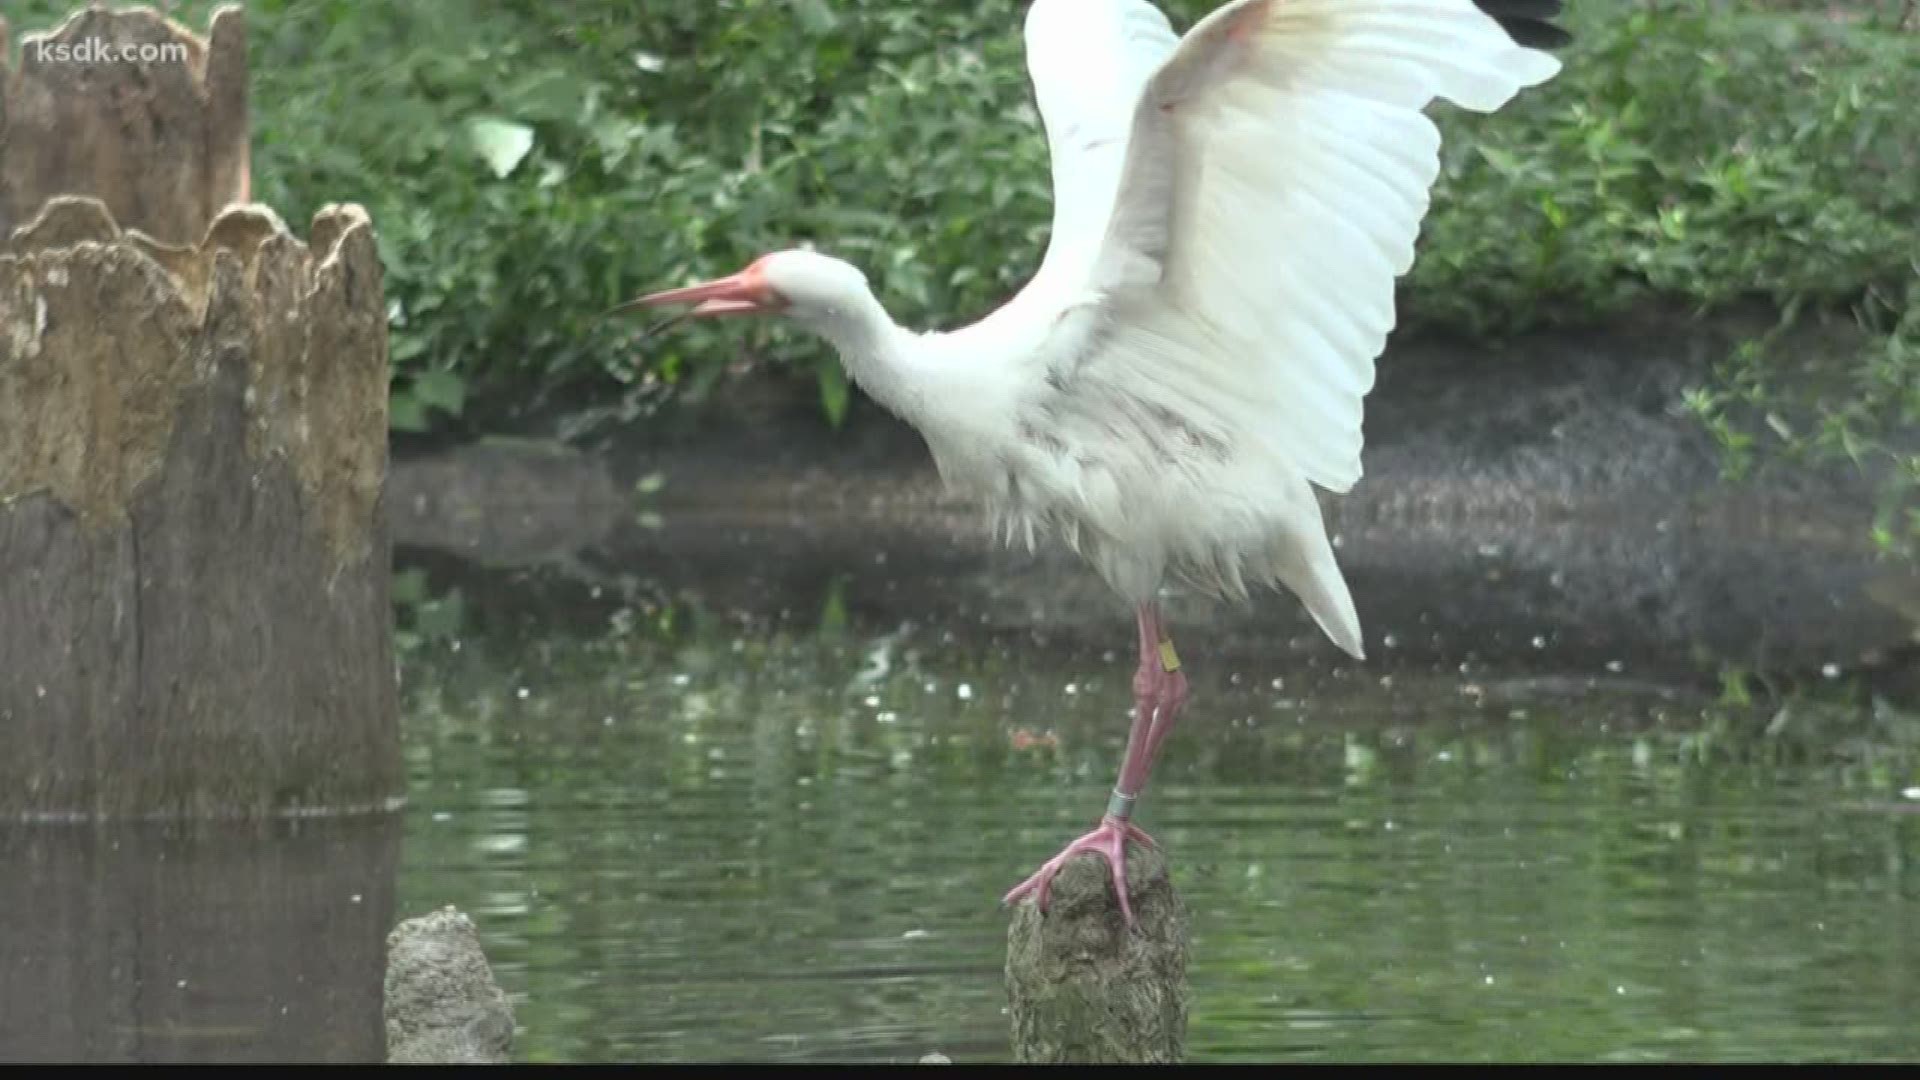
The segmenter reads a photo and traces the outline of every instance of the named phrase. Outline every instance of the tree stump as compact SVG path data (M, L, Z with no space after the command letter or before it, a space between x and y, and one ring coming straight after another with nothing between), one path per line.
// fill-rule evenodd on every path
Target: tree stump
M384 1011L389 1064L499 1064L508 1062L515 1025L510 1003L495 981L470 917L451 907L402 922L389 935Z
M1022 1063L1176 1063L1183 1059L1189 991L1186 975L1189 944L1187 912L1169 878L1166 859L1158 849L1128 844L1129 901L1137 923L1128 929L1114 895L1107 863L1091 854L1070 861L1052 883L1048 912L1041 914L1029 896L1016 907L1010 928L1006 970L1014 1059Z
M384 491L388 366L382 275L368 218L357 206L323 208L303 245L267 207L208 208L245 195L244 58L238 13L216 15L211 47L147 11L112 15L93 9L69 20L53 38L71 43L93 32L113 41L187 37L195 63L156 66L138 95L121 66L28 62L0 84L0 214L45 202L0 245L0 568L0 817L196 816L375 809L391 805L401 793ZM123 232L110 205L136 215Z
M62 194L88 194L100 199L119 223L172 244L195 244L226 205L250 200L245 21L239 6L223 7L213 15L206 41L148 8L114 12L96 4L71 16L55 31L24 36L19 70L7 72L8 34L0 19L0 240L34 217L48 200ZM117 58L133 48L133 60L104 59L102 49Z

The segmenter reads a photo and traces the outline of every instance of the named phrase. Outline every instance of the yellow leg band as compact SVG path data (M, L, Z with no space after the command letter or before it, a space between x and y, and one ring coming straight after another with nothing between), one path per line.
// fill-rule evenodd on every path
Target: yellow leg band
M1178 670L1180 666L1180 660L1170 639L1159 641L1159 652L1164 671L1170 673Z

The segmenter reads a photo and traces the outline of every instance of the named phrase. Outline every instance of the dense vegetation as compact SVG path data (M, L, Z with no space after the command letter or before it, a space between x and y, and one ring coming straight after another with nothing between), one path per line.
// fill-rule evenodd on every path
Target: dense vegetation
M538 0L250 0L259 193L297 221L326 201L360 200L379 223L392 300L397 427L446 425L472 406L483 423L543 396L581 390L628 418L675 394L699 394L740 351L740 325L639 344L630 325L599 322L598 312L640 289L730 270L759 252L811 238L866 267L895 313L908 323L955 325L1016 290L1044 247L1048 200L1044 146L1034 130L1017 29L1025 0L926 5L895 0L723 0L692 5L633 0L554 5ZM1404 321L1413 327L1490 334L1602 317L1652 297L1712 306L1760 297L1787 314L1846 313L1868 329L1870 345L1826 377L1818 400L1790 400L1802 360L1754 343L1690 400L1727 446L1732 467L1776 452L1845 454L1895 479L1879 528L1886 544L1912 543L1920 512L1893 508L1920 483L1920 447L1899 441L1920 419L1920 111L1920 35L1908 0L1613 0L1570 4L1577 41L1562 77L1491 120L1442 109L1449 149L1419 263L1402 288ZM752 328L747 358L812 367L834 418L846 408L846 387L820 347L769 325ZM41 25L76 0L26 0L16 25ZM1184 26L1216 0L1168 0L1177 25ZM166 6L197 22L211 5L194 0Z

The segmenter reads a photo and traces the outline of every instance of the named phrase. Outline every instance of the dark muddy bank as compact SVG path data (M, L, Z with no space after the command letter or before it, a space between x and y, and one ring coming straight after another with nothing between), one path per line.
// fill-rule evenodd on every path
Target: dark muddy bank
M1724 663L1803 673L1896 670L1912 665L1916 582L1869 543L1873 482L1852 472L1775 469L1735 484L1723 479L1719 450L1681 402L1750 326L1655 315L1633 325L1486 344L1425 341L1397 346L1383 360L1367 419L1366 477L1351 495L1325 500L1374 663L1472 661L1563 670L1709 671ZM691 600L738 615L813 619L830 603L879 628L907 620L1038 632L1096 644L1127 641L1123 607L1064 551L999 548L970 508L943 495L916 434L866 406L843 433L826 431L807 387L758 376L721 387L704 406L570 450L541 442L494 442L397 460L390 489L401 562L425 563L466 581L470 600L500 591L593 621L634 598ZM1168 605L1191 639L1230 654L1297 650L1316 663L1336 658L1289 596L1267 596L1245 609L1173 594ZM1812 353L1849 347L1844 333L1811 332L1802 346Z

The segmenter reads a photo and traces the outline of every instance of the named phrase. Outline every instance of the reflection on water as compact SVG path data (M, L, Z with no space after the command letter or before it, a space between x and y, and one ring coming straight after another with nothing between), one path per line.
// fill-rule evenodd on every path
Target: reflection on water
M245 1061L367 1061L382 1057L381 982L385 935L392 923L401 824L388 814L346 819L240 823L0 824L0 1060L116 1062Z
M1920 722L1884 706L1874 715L1727 716L1670 692L1586 682L1322 667L1310 686L1292 661L1217 671L1197 663L1194 703L1142 808L1142 822L1168 848L1195 927L1190 1049L1195 1059L1874 1059L1919 1055L1920 941L1914 868ZM881 637L788 635L709 626L581 641L503 633L421 645L405 664L411 785L400 886L401 916L452 903L473 913L522 1025L515 1052L526 1059L913 1059L936 1048L959 1060L1006 1056L1001 892L1097 816L1125 735L1127 660L918 630Z

